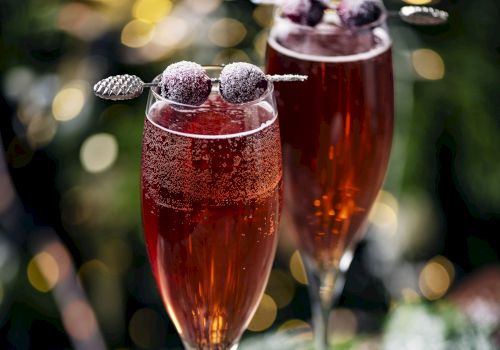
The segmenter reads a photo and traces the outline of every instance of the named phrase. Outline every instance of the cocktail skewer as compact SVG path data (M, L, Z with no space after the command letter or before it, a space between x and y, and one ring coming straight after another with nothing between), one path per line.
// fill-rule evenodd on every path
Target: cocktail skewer
M431 7L425 6L412 6L410 5L401 7L399 11L389 11L388 14L391 18L398 18L406 23L414 25L428 26L441 25L447 23L449 15L448 12ZM252 0L253 3L261 5L279 5L283 2L279 0ZM327 8L335 10L337 6L326 1L322 1Z
M117 100L124 100L133 99L139 97L145 88L157 87L160 82L155 81L148 83L143 82L142 79L135 75L123 74L125 75L119 75L111 76L101 80L94 85L93 90L95 95L103 99L119 101ZM304 75L284 74L286 75L266 75L267 79L272 82L291 81L305 81L308 77ZM219 82L219 78L211 78L212 82Z

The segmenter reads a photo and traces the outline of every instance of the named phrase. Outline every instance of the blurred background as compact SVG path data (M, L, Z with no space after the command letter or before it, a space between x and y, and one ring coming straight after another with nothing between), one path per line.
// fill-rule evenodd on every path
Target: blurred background
M95 98L90 89L96 81L111 74L136 74L148 82L171 62L187 59L203 64L247 61L262 65L273 8L240 0L0 0L0 349L181 349L179 338L161 303L147 261L140 220L139 171L141 137L146 95L131 102L111 103ZM450 23L436 28L412 27L392 19L389 23L393 38L396 79L397 122L390 167L386 183L370 215L371 228L356 253L342 296L331 316L335 322L334 339L338 349L497 349L500 345L500 272L498 242L500 226L500 116L499 109L500 2L488 0L385 0L386 6L394 11L406 4L432 5L450 11ZM300 257L284 231L267 291L243 341L242 349L281 349L311 339L307 292Z

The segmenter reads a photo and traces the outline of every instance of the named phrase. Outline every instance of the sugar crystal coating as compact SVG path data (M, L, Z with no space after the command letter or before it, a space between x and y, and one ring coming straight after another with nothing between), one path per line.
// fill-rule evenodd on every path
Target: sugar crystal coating
M321 21L323 17L324 11L327 7L321 0L286 0L282 2L281 8L284 16L289 18L292 21L299 24L305 24L309 26L315 26Z
M382 14L384 10L383 5L380 0L342 0L338 8L337 12L344 26L351 28L357 28L376 22Z
M284 16L288 17L292 22L298 23L305 24L305 20L308 13L311 7L311 0L285 0L281 6Z
M249 102L257 99L264 95L268 86L268 79L262 70L256 66L248 63L239 62L226 65L221 72L220 77L220 84L219 89L222 97L227 101L234 104Z
M173 101L184 104L197 106L202 104L208 97L210 93L212 84L210 79L202 66L196 63L187 61L182 61L170 65L163 71L160 83L160 87L161 95L166 98Z

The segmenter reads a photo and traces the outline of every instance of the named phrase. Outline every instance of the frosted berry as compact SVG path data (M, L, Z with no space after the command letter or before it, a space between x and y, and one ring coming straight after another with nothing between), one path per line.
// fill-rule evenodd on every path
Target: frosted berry
M318 24L322 20L324 12L326 8L325 4L320 1L322 0L285 0L282 6L283 15L287 17L292 21L299 24L305 24L310 26L314 26Z
M364 26L377 21L384 11L383 6L380 0L342 0L337 11L342 23L349 28L355 28Z
M248 63L240 63L227 64L220 73L220 84L219 88L221 96L227 101L233 104L249 102L257 99L264 95L268 87L269 82L266 76L262 70L256 66Z
M310 26L315 26L319 23L320 23L323 18L326 7L321 1L315 0L311 0L311 5L306 17L306 24Z
M208 97L210 93L212 84L210 79L200 64L192 62L182 61L169 65L164 71L159 84L161 93L162 96L172 101L188 105L201 105Z
M289 18L293 22L301 24L305 24L305 21L310 8L311 8L311 0L287 0L283 2L282 7L283 15Z

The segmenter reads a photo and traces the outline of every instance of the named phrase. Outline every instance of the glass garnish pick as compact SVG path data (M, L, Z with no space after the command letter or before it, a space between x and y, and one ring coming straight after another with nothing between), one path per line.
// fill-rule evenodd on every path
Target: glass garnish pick
M139 97L145 88L149 88L158 86L158 81L155 81L148 83L143 82L140 78L134 75L125 74L123 75L119 75L111 76L101 80L94 85L93 90L95 95L103 99L118 101L132 99ZM304 75L287 74L283 75L266 75L267 79L272 82L291 81L305 81L308 77ZM212 82L218 82L218 79L214 78Z

